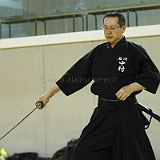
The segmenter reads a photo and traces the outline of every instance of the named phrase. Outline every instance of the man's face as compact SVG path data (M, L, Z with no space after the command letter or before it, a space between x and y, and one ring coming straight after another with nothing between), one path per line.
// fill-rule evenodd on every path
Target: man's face
M126 26L125 25L120 27L118 23L119 22L118 17L106 17L104 20L103 28L104 30L104 34L107 41L111 43L111 45L115 45L121 38L123 34L125 31Z

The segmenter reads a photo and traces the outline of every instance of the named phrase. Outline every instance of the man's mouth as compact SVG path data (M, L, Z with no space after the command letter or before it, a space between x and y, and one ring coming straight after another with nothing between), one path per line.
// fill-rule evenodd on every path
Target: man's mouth
M108 39L112 39L114 37L110 36L105 37Z

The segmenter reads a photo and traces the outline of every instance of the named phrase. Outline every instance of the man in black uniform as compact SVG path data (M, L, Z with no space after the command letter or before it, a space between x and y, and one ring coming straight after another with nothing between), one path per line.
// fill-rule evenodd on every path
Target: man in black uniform
M98 105L93 114L88 125L83 130L73 156L73 160L156 160L148 138L145 132L144 125L144 118L141 112L138 111L135 106L136 100L135 95L139 93L144 89L152 93L156 93L160 80L160 76L158 70L146 52L141 46L131 42L126 41L126 39L123 35L126 28L124 15L117 13L109 13L104 16L103 23L104 34L107 42L99 45L92 50L78 61L63 75L61 79L56 82L56 85L37 100L43 102L44 106L48 103L50 98L61 90L65 95L69 95L77 91L85 86L93 80L94 82L91 87L91 92L99 97L98 101Z

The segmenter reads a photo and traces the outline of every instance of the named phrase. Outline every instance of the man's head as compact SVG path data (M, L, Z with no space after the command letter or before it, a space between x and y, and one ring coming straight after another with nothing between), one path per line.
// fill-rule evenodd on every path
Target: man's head
M106 40L112 44L110 45L114 45L113 46L122 38L123 34L125 31L126 27L125 23L125 19L123 15L119 13L115 12L111 13L107 13L104 17L103 20L103 27Z

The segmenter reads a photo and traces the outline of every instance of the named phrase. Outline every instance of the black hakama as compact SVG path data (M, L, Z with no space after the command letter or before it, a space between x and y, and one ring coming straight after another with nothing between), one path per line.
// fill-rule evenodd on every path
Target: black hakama
M125 37L112 49L109 43L104 43L99 45L83 57L71 67L71 69L66 72L61 79L56 82L65 95L69 95L77 91L85 86L93 80L91 88L92 93L99 96L98 104L94 111L89 123L83 130L76 148L73 155L73 160L156 160L149 140L145 132L143 115L135 107L136 98L134 97L140 92L134 92L126 101L117 101L115 94L120 88L133 82L137 82L145 87L150 93L156 93L160 80L160 76L158 70L144 49L139 45L126 41Z

